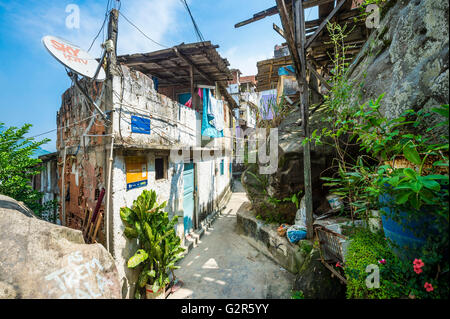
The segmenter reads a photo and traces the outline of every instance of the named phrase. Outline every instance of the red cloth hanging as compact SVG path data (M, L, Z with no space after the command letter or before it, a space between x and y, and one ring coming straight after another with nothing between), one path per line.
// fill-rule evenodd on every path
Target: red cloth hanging
M192 108L192 96L184 105L190 108Z

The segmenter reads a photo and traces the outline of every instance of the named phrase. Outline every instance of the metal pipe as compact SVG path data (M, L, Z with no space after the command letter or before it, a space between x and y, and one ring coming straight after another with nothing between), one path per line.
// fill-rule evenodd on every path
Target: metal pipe
M109 235L110 221L110 205L112 192L111 191L111 182L112 172L113 156L114 140L114 136L111 136L111 141L109 161L108 175L107 186L106 208L106 247L109 253L110 251L110 239Z
M62 216L61 224L64 226L66 226L65 210L65 174L66 158L67 144L64 148L63 162L62 175L61 191L62 193L61 199L62 203Z
M103 61L105 57L107 51L108 50L104 49L98 65L95 73L93 79L92 77L92 82L95 81L96 81L96 79L99 73L102 66Z
M105 121L109 121L106 115L100 108L92 99L84 90L81 86L78 81L78 76L75 74L74 73L72 77L74 81L74 82L77 87L82 93L89 101L92 105L93 104L97 111L98 111Z

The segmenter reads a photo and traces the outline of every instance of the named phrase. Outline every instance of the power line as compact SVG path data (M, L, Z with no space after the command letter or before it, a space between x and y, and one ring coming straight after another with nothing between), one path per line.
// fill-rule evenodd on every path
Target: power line
M105 18L104 19L101 27L97 34L94 38L88 50L86 51L88 52L90 51L93 45L104 28L105 25L108 17L109 10L110 4L110 0L108 0L105 14ZM103 36L104 38L104 34L103 32Z
M40 136L48 134L61 129L65 129L71 127L91 118L95 117L100 114L95 114L73 123L69 125L62 127L53 129L43 133L40 133L36 135L30 137L26 137L25 139L30 140ZM10 143L9 141L5 141L1 143L0 144L9 143Z
M203 42L205 41L201 32L195 20L187 3L186 0L180 0L184 6L188 13L190 17L194 27L195 32L199 41Z
M141 34L154 43L164 48L169 48L169 47L158 42L151 38L146 34L138 27L131 21L120 11L119 10L119 14L130 24L138 30Z

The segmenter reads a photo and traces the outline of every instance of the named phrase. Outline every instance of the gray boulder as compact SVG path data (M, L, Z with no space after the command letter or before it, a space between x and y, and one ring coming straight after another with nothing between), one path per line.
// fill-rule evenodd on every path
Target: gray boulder
M449 2L440 0L416 0L406 1L390 1L383 11L383 16L378 29L374 29L365 45L351 66L350 79L355 82L354 88L362 84L362 100L377 99L381 94L385 93L380 110L389 118L393 118L399 115L407 109L413 109L417 111L421 109L428 110L432 107L449 103L448 89L449 85ZM439 119L431 116L429 125Z
M313 249L303 264L298 274L294 283L294 290L302 291L306 299L341 299L345 298L346 286L340 282L340 281L336 276L332 277L332 273L319 261L320 255L318 250Z
M85 244L81 231L55 225L39 219L24 205L7 196L0 195L0 299L9 298L40 298L45 299L68 298L75 299L98 298L121 298L119 279L114 259L101 244Z

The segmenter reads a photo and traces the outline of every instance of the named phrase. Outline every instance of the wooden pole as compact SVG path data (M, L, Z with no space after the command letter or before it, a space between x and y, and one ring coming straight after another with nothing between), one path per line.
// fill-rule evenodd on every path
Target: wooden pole
M297 79L300 86L302 123L304 137L309 139L309 89L306 77L306 40L304 14L302 0L293 0L293 6L294 28L295 37L294 37L300 60L300 71L301 79ZM307 239L313 239L313 218L312 195L311 167L310 152L310 144L309 141L304 144L303 151L304 181L306 211Z
M194 72L193 67L194 66L190 65L189 70L190 79L190 83L191 101L191 105L194 110L197 108L195 108L194 99Z

